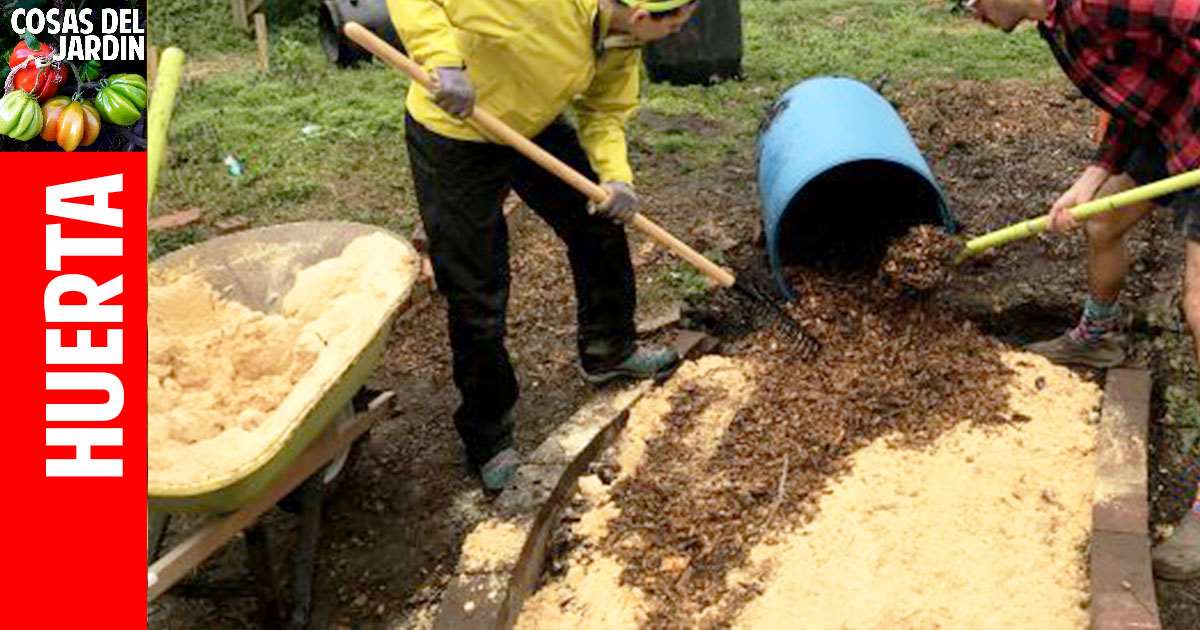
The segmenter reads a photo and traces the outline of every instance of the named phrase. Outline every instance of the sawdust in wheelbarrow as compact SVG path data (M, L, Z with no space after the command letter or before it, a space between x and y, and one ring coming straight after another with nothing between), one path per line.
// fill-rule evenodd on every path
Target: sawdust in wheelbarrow
M349 360L376 334L378 322L415 271L415 265L387 234L373 234L353 240L340 255L301 270L276 315L259 312L223 296L197 274L155 274L150 278L148 399L149 409L149 479L152 487L196 484L226 475L255 460L290 429L300 411L334 381Z
M579 627L1086 627L1085 549L1089 533L1098 388L1066 370L1009 349L929 302L897 303L868 283L803 274L793 278L803 297L791 310L825 345L819 360L799 363L774 331L762 331L731 357L705 359L721 362L720 374L738 374L738 386L686 372L632 410L626 436L606 456L619 471L613 479L584 478L578 500L584 510L564 524L569 545L556 574L527 602L519 621L522 628Z

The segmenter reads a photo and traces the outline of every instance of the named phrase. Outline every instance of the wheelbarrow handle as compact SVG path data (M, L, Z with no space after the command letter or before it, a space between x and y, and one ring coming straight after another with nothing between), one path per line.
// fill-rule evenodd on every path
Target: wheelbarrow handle
M537 145L492 114L476 106L469 119L485 136L514 148L528 158L552 173L597 204L605 203L609 196L605 189ZM737 280L733 274L713 262L638 212L629 222L632 226L688 262L714 281L726 288L733 286ZM358 23L348 21L343 28L345 35L386 63L403 72L431 92L436 90L434 81L420 65Z
M1071 216L1080 221L1084 221L1092 217L1177 192L1200 186L1200 168L1188 172L1079 205L1070 210ZM1036 218L1027 220L970 240L955 261L961 262L978 255L990 249L1045 232L1049 226L1049 216L1043 215Z
M179 48L171 47L162 52L159 68L147 118L148 195L147 199L148 205L153 202L159 172L165 159L168 130L175 102L177 90L180 84L185 55Z

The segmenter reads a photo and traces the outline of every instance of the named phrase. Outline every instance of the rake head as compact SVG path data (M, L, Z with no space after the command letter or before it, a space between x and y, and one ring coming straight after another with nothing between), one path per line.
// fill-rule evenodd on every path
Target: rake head
M737 282L733 285L734 293L742 298L743 306L755 322L767 323L777 328L793 345L794 349L802 359L809 360L815 357L821 350L820 342L814 337L788 312L784 298L767 283L761 279L756 283L740 273Z

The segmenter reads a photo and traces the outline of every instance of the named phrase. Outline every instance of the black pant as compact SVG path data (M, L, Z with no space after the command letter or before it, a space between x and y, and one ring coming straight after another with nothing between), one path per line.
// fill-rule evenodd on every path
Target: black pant
M508 233L501 203L512 188L565 242L574 278L577 305L579 354L583 368L593 372L623 361L633 352L635 340L634 314L636 298L633 270L623 226L587 213L587 198L509 147L487 143L460 141L435 134L410 117L406 121L406 138L418 202L438 286L447 298L450 339L454 358L454 379L463 399L454 421L472 462L479 465L512 443L512 421L509 413L519 395L517 381L504 343L509 282ZM561 119L534 138L534 142L591 179L596 179L574 129Z

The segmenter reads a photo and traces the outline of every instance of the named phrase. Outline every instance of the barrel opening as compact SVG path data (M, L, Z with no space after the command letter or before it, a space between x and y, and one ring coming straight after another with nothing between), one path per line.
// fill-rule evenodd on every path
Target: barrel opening
M779 221L776 248L782 266L806 266L827 269L854 270L873 269L879 265L889 243L915 225L924 224L940 225L944 223L941 193L924 175L905 165L889 160L861 160L843 164L819 174L802 187L792 198Z

